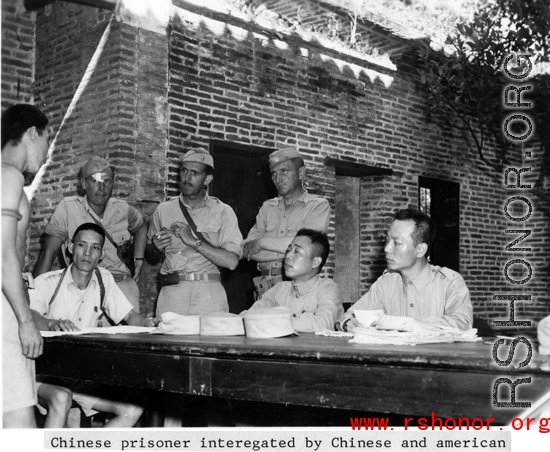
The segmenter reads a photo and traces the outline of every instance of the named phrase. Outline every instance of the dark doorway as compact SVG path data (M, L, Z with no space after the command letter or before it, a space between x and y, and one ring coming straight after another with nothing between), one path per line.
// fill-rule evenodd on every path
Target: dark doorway
M268 162L268 155L276 149L263 148L219 141L212 141L210 147L215 163L215 169L214 178L210 189L211 195L216 197L233 208L237 216L240 230L245 239L255 222L256 216L263 202L268 199L277 196L277 191L270 177ZM230 312L237 313L249 308L254 301L252 277L259 275L255 262L242 259L235 271L222 271L222 281L228 296Z
M459 272L459 266L460 216L459 217L460 183L419 176L419 209L431 216L436 225L436 236L434 246L431 254L430 262L435 265L444 266Z

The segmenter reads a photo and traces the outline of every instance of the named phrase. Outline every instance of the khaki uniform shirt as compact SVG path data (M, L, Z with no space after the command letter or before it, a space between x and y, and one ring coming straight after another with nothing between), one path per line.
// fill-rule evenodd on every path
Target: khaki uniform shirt
M63 270L58 270L45 273L35 278L35 289L29 289L30 307L46 318L53 319L67 319L71 321L79 328L97 327L102 312L100 308L100 286L94 271L88 286L83 290L79 289L71 276L71 263L64 277L59 290L52 304L49 304L59 282ZM108 270L100 268L101 275L105 289L104 307L107 314L117 325L134 308L118 287L111 274Z
M264 202L256 218L256 223L250 231L246 240L252 240L267 237L271 238L294 237L299 229L306 228L326 232L328 229L330 217L330 207L329 203L326 199L316 195L309 194L306 190L300 198L293 203L289 209L285 209L284 201L282 197L273 198ZM265 269L281 267L281 261L274 261L272 262L265 262L257 264L260 270Z
M242 235L238 227L237 217L231 207L223 203L217 198L206 195L202 202L193 208L185 204L197 228L214 247L222 248L236 254L240 259L242 255L241 245ZM176 271L181 274L194 273L219 273L217 266L193 248L185 245L180 238L172 234L171 243L165 250L165 257L160 270L164 274ZM153 236L163 227L170 230L172 224L176 222L187 223L179 205L179 198L183 202L182 195L160 204L152 215L147 236L150 244Z
M58 205L45 230L46 234L57 237L64 242L68 239L72 239L75 231L82 223L93 222L92 216L99 221L118 245L128 241L131 237L142 225L144 221L142 214L125 201L115 198L109 198L102 220L96 215L88 204L86 196L72 196L63 199ZM107 269L115 275L127 275L131 273L118 257L116 248L106 237L104 246L105 256L98 265Z
M473 310L469 292L464 280L460 274L448 268L436 266L427 263L421 273L412 280L407 280L398 273L386 270L383 274L371 287L369 291L348 310L343 321L351 316L352 310L374 310L383 309L386 314L394 316L405 316L437 326L455 327L465 331L473 327Z
M290 308L292 313L292 323L296 332L315 332L327 329L333 330L335 322L343 313L343 307L340 299L338 285L330 279L321 278L317 275L308 281L297 286L292 281L282 281L267 291L261 298L252 305L251 310L281 306Z

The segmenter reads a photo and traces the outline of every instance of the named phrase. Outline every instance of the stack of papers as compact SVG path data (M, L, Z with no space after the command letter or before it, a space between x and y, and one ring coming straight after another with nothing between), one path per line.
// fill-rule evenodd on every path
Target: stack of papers
M361 326L356 327L353 332L345 332L324 330L315 334L333 337L351 337L349 342L365 344L410 345L433 343L468 342L472 342L482 340L477 335L477 328L464 331L452 327L432 325L424 322L418 322L411 317L386 315L383 310L356 310L352 313Z
M373 328L357 328L353 337L349 342L367 344L412 345L434 343L467 342L472 342L482 340L477 335L477 329L472 329L463 331L453 328L434 330L420 330L413 332L408 331L384 330Z

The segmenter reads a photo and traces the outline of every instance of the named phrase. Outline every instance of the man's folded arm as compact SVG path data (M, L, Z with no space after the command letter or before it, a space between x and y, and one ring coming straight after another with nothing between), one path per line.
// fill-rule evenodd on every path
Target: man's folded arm
M292 323L295 330L299 332L316 332L328 329L332 330L337 319L339 312L338 306L340 305L339 292L337 286L329 287L324 288L323 293L318 301L317 308L314 312L304 312L292 317Z
M436 326L444 326L457 328L464 331L473 328L473 309L470 297L469 291L462 277L458 276L450 284L446 291L444 313L442 316L431 316L421 320L427 323Z

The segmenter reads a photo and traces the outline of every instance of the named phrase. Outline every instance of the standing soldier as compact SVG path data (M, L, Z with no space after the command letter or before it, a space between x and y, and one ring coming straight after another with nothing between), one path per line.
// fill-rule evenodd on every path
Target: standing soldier
M260 299L266 291L282 280L282 263L286 250L296 235L297 231L303 228L315 230L326 233L329 225L330 205L326 199L316 195L310 194L303 188L302 183L306 175L303 157L297 150L289 148L276 151L269 155L270 170L272 179L278 191L278 197L264 202L256 218L256 223L250 231L247 238L243 244L243 254L247 259L257 261L261 276L253 279L256 291L256 299Z
M149 228L147 249L148 259L152 263L163 260L159 275L159 283L162 287L157 301L157 316L168 311L183 315L205 314L229 310L227 296L220 280L219 267L235 270L241 255L241 247L242 237L234 210L216 198L208 195L205 188L212 182L214 165L213 158L205 149L197 148L188 151L180 160L180 172L181 194L177 197L160 204L152 216Z

